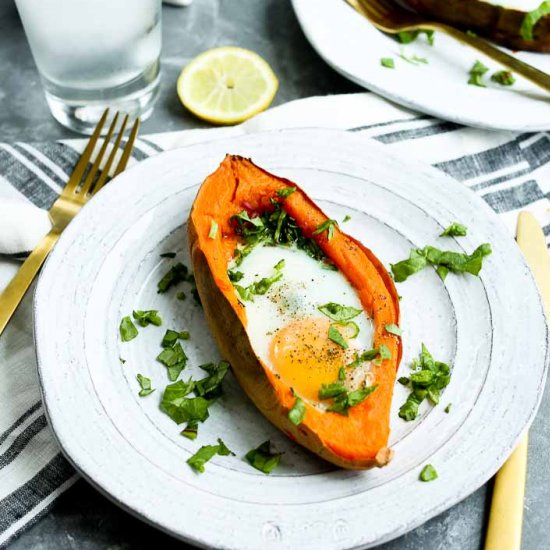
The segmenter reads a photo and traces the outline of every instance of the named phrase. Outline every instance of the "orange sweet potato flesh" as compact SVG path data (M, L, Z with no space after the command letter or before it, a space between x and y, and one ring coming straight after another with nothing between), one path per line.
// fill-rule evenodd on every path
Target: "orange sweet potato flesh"
M341 467L353 469L364 469L388 464L393 452L388 448L390 408L396 374L401 355L401 339L387 332L385 326L391 323L399 324L399 300L393 281L384 267L372 252L356 240L336 228L332 238L327 241L327 231L313 236L314 230L328 218L296 184L266 172L247 159L228 155L215 172L206 178L196 197L188 222L189 244L197 287L208 323L222 354L231 364L236 377L246 393L264 415L291 438L323 458ZM293 217L305 236L315 239L325 254L347 278L356 290L365 311L373 319L374 329L373 348L385 344L391 352L391 358L373 366L371 371L378 388L363 402L349 409L349 416L323 411L306 402L305 420L297 427L288 420L288 413L296 401L291 388L255 355L246 332L247 318L245 309L237 298L226 271L239 241L230 222L231 216L246 210L251 214L272 210L271 198L277 198L289 215ZM296 191L283 199L276 192L289 186L296 187ZM208 237L214 220L219 225L215 239Z

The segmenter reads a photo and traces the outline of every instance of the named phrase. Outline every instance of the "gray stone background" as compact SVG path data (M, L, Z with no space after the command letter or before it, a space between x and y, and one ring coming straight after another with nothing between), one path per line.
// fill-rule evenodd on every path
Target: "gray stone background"
M337 74L318 57L306 40L293 13L289 0L195 0L190 8L163 7L162 91L153 115L142 127L142 134L209 126L183 110L175 92L175 82L183 66L198 53L215 46L238 45L255 50L271 64L280 81L280 86L274 105L309 96L359 91L358 87ZM148 549L153 546L167 550L186 546L144 524L118 508L84 481L80 481L55 503L50 511L8 546L9 550L39 549L44 550ZM51 118L42 95L40 83L13 0L0 0L0 141L53 140L75 136ZM482 548L491 490L489 483L461 503L403 537L380 547L384 550L466 550ZM529 473L525 509L523 548L527 550L550 548L546 528L550 520L550 465L546 437L550 432L546 413L550 411L550 402L547 392L531 433Z

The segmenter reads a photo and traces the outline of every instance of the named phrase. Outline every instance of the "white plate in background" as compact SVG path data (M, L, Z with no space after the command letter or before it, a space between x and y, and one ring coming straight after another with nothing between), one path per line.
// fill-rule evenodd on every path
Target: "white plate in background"
M393 38L379 31L343 0L291 0L298 19L308 40L323 59L345 77L401 105L444 119L471 126L498 130L537 131L550 130L550 94L520 77L512 87L502 87L486 78L487 89L467 84L469 71L476 60L480 60L491 69L487 76L502 67L479 52L437 31L434 46L430 46L422 36L403 50L409 55L415 54L428 60L429 64L413 65L399 58L400 46ZM550 54L515 52L515 56L550 74ZM383 57L394 57L396 68L392 70L382 67L379 60Z

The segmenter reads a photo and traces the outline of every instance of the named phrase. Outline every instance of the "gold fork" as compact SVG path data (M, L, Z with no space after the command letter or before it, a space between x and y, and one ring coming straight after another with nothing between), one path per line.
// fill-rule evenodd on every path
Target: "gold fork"
M128 115L125 116L119 129L111 152L103 168L99 169L107 150L109 143L115 132L119 116L118 111L114 117L98 154L91 168L86 171L102 129L107 119L109 110L107 109L103 114L95 129L70 178L60 195L49 210L49 216L52 223L52 229L33 250L8 285L0 295L0 334L2 333L49 253L63 231L84 204L104 186L109 177L109 173L121 144L128 120ZM130 157L139 128L140 122L139 117L135 122L112 176L114 177L124 170Z
M483 39L466 33L446 24L427 19L398 5L395 0L345 0L349 5L366 18L377 28L384 32L392 34L405 31L431 30L444 32L452 37L477 49L494 60L542 88L550 93L550 76L536 68L500 50Z

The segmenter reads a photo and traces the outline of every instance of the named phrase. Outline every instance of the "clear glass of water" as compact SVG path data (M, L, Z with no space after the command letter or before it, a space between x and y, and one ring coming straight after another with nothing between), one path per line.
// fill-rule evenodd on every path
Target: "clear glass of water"
M161 0L15 0L43 84L47 102L54 117L63 125L83 133L91 133L107 106L144 119L151 114L159 90L161 35Z

